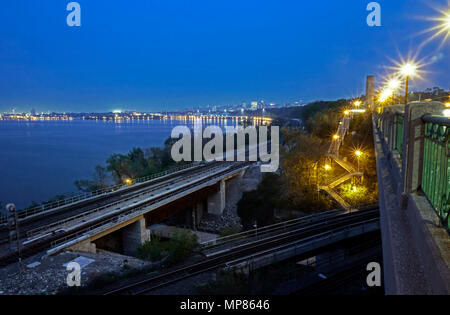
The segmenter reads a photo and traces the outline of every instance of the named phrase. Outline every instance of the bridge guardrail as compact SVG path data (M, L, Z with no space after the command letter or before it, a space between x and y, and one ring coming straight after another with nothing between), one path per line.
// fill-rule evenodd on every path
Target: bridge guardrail
M62 220L43 226L27 231L27 238L32 238L44 234L50 230L55 228L64 229L68 224L77 220L79 221L95 214L104 210L108 208L113 208L113 207L133 199L137 198L142 197L151 193L151 191L145 191L138 194L135 194L128 197L115 202L87 211L75 216ZM212 169L203 170L197 173L196 172L196 176L211 172L219 167L219 166Z
M425 124L424 149L422 175L422 190L440 218L445 227L449 230L450 226L449 218L450 212L450 171L449 167L450 151L450 118L427 115L423 117Z
M254 229L214 239L214 240L207 241L199 244L202 249L207 249L228 244L228 243L237 241L238 240L242 240L247 238L260 236L280 230L284 230L290 226L304 223L305 224L319 219L323 219L327 217L332 217L340 213L344 214L351 213L372 207L378 205L378 202L374 202L360 205L351 208L362 208L360 209L351 209L341 208L335 209L298 218Z
M106 221L100 222L61 238L51 242L51 248L57 247L71 240L77 239L79 237L95 230L103 231L116 224L127 221L131 218L138 216L147 211L146 208L152 205L156 204L162 200L175 196L200 184L204 182L209 182L212 178L206 178L199 183L191 184L186 187L182 187L174 191L143 203L143 204L125 211L114 217ZM229 170L227 169L221 176L226 176L231 173L235 171L248 166L246 164L238 167L234 169Z
M397 173L401 175L399 183L402 193L410 193L417 190L422 191L439 218L444 228L450 233L450 171L449 167L450 149L450 118L442 115L444 104L437 102L427 102L423 103L411 103L407 106L401 105L389 106L374 112L374 121L384 148L395 158L397 152ZM404 139L409 140L404 144ZM409 113L406 117L405 112Z
M353 229L359 228L361 233L365 233L367 230L366 225L371 225L379 222L379 218L371 219L356 223L353 223L343 227L336 228L332 230L311 236L286 244L281 245L270 249L264 250L255 254L245 257L237 259L228 263L226 268L231 269L245 265L253 264L255 259L262 256L273 255L273 261L282 261L282 255L277 255L277 253L284 249L289 248L293 248L295 254L299 254L299 249L306 246L311 244L314 246L319 242L324 239L331 238L344 234Z
M91 198L96 197L117 191L122 188L131 186L125 183L123 184L115 185L91 192L87 192L79 195L49 203L43 203L39 205L24 209L19 211L18 214L19 219L23 219L29 216L39 213L57 208L63 206L71 204ZM133 180L132 185L149 181L179 171L190 168L198 165L198 163L191 163L169 169L163 172L158 173L154 174L141 178ZM0 224L3 224L7 222L7 215L0 215Z

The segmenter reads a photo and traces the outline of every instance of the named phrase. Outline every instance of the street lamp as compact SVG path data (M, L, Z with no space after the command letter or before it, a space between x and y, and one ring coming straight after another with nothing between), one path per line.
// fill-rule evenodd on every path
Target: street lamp
M406 81L405 86L405 105L409 104L408 103L408 96L409 82L409 78L413 76L417 73L417 65L413 63L409 62L401 66L401 73L405 78Z
M360 106L362 102L359 100L355 100L357 101L353 101L355 102L353 103L355 107L359 107Z
M361 157L363 153L359 150L357 150L356 149L355 154L357 158L358 168L358 172L359 174L360 162L360 157Z
M335 134L333 137L333 139L337 141L340 137L339 135Z
M324 169L325 167L326 172L327 171L331 170L331 166L329 164L325 164Z
M441 11L442 15L443 16L436 18L431 19L440 23L429 30L434 32L436 33L430 37L433 39L441 35L443 35L444 36L443 41L444 43L450 36L450 10L446 11Z
M401 84L400 80L396 79L398 78L392 78L388 83L388 87L391 91L392 89L392 105L394 105L395 101L395 90L399 88Z
M386 89L382 91L378 99L378 100L380 103L384 103L391 95L391 90Z

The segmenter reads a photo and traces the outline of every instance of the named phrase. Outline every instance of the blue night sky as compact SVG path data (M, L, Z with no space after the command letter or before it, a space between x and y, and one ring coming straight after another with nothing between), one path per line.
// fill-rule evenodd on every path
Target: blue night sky
M209 105L238 104L242 102L263 99L267 102L283 103L300 99L306 102L321 99L333 99L356 96L364 93L364 79L367 74L376 74L378 83L386 72L385 66L392 65L390 58L397 60L417 48L429 35L419 33L435 24L425 18L439 15L437 8L448 7L447 0L423 1L379 0L382 11L382 27L368 27L366 23L368 0L275 1L257 0L121 0L115 1L79 0L82 11L82 24L80 28L67 26L66 21L68 0L5 0L1 2L0 21L0 112L9 111L13 106L19 111L28 111L32 108L42 111L110 111L117 108L146 111L179 109ZM422 48L419 57L434 61L426 66L425 80L413 82L413 89L437 86L450 89L448 81L450 44L446 43L440 47L441 37Z

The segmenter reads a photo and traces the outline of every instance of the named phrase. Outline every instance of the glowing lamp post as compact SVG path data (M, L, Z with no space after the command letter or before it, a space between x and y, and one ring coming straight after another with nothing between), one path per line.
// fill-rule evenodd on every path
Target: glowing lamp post
M384 103L391 95L391 90L386 89L382 91L380 95L378 100L380 103Z
M357 101L353 101L355 102L353 103L355 107L358 107L363 103L359 100L355 100Z
M361 157L363 153L359 150L357 150L356 149L355 154L357 158L358 168L358 172L359 174L360 164L360 157Z
M392 89L392 105L394 105L395 101L395 90L396 90L400 87L400 83L401 84L399 80L395 78L392 78L388 83L388 87L391 91Z
M403 76L404 76L406 81L405 86L405 105L409 104L408 103L408 96L409 82L409 78L413 76L417 73L417 65L416 65L412 63L405 63L401 68L401 72Z

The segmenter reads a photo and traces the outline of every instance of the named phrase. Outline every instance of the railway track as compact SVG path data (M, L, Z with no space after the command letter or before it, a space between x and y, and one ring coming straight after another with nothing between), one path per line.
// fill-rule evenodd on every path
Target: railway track
M69 242L86 233L94 231L110 224L119 224L120 220L126 218L135 214L139 211L163 201L168 198L172 197L195 188L198 186L209 182L215 178L222 176L251 164L250 162L234 163L221 171L216 172L213 176L208 176L176 189L171 190L160 194L156 197L151 196L141 201L105 214L98 218L95 218L87 222L83 222L79 224L74 228L62 231L54 230L21 248L21 259L26 258L50 248L55 247L63 243ZM14 251L0 257L0 266L4 266L16 262L19 257L18 251ZM206 174L211 172L211 167L201 171Z
M349 225L379 219L379 210L377 206L371 209L367 209L363 211L351 213L345 216L340 216L333 219L327 218L321 221L308 226L304 226L292 227L292 230L276 235L271 235L265 238L239 245L233 248L229 248L214 255L207 257L200 262L190 265L177 268L156 276L152 276L127 285L102 292L102 294L107 295L129 294L133 295L144 294L159 288L166 286L202 273L222 267L226 267L229 262L237 263L253 257L261 252L266 252L272 248L283 246L295 241L311 238L313 236L322 233L342 229Z
M293 294L297 295L304 295L308 296L327 295L332 294L346 285L364 277L368 274L366 268L368 263L375 261L382 261L382 251L380 246L368 254L344 266L340 266L339 269L327 274L327 278L325 279L320 278L315 282L298 290Z
M262 227L236 234L215 239L215 240L205 242L200 244L201 248L204 250L212 249L218 247L222 247L231 243L236 244L240 242L246 242L248 238L262 237L269 234L280 233L299 226L303 226L328 219L333 219L339 216L343 216L352 212L361 211L378 207L378 202L372 202L370 203L358 205L356 209L339 208L314 214L275 224L268 226Z
M94 210L100 207L105 207L126 198L130 198L148 190L156 189L162 186L171 184L179 178L183 178L193 172L191 176L195 176L196 171L206 171L217 166L219 162L212 162L205 165L195 165L151 180L115 191L107 194L95 197L61 207L38 213L29 217L19 219L21 235L23 235L32 230L37 229L44 225L48 225L60 221L65 220L78 215L82 215L87 212ZM9 232L5 223L0 226L0 245L8 242Z

